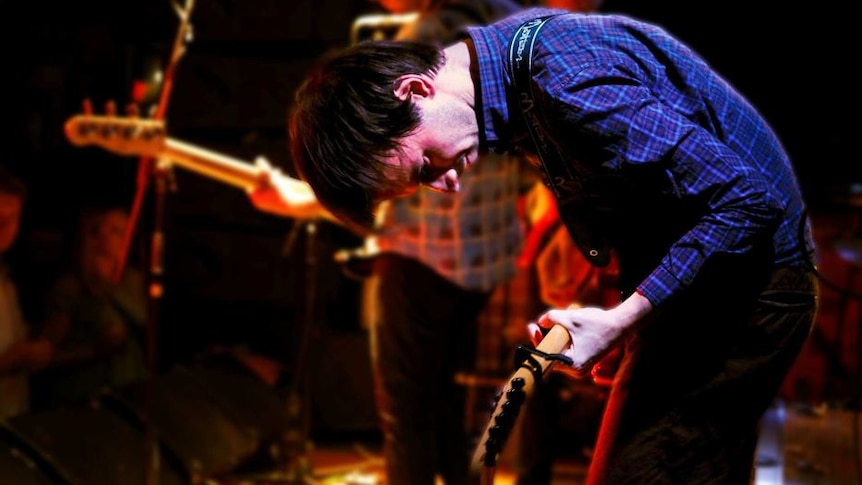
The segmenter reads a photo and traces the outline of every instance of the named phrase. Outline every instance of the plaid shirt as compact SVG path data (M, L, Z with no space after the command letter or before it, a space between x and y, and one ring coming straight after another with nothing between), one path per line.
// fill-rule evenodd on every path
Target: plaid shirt
M517 213L518 181L517 159L512 156L491 153L483 157L481 161L462 174L460 191L456 194L435 192L423 188L410 196L385 202L378 212L378 223L380 234L375 241L381 252L392 252L419 260L456 284L468 290L488 291L512 277L516 271L516 261L521 245L521 228Z
M772 240L775 265L806 265L814 250L803 201L790 160L771 129L751 105L708 67L702 59L662 30L622 16L580 14L544 9L529 9L489 26L468 28L478 58L481 99L477 100L480 127L487 148L503 151L528 138L517 105L508 103L513 94L508 66L509 40L524 21L551 14L563 14L544 25L535 45L532 69L532 91L545 135L582 178L584 198L595 198L611 208L602 218L607 238L619 252L621 288L640 291L656 306L690 285L707 262L726 256L748 254L763 240Z
M516 158L492 153L461 176L461 188L458 194L442 194L423 188L411 196L383 203L378 210L378 227L383 235L372 238L370 246L418 260L466 290L489 291L514 276L521 237L517 213L518 183ZM400 29L394 38L437 42L447 45L459 38L466 26L484 24L518 11L521 6L510 0L444 0L433 2L419 20Z

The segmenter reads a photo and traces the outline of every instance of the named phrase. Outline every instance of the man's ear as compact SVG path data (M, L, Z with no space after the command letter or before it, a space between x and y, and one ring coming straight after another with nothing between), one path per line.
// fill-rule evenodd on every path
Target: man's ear
M426 76L418 74L408 74L400 77L396 82L394 93L400 100L404 101L414 97L433 97L435 90L433 80Z

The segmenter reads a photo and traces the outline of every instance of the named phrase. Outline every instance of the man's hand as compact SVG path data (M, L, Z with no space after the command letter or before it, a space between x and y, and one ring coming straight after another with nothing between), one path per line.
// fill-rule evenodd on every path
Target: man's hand
M643 319L652 309L650 302L640 294L634 293L619 305L611 309L588 307L549 310L534 323L528 324L528 330L534 345L542 340L542 329L547 329L557 324L564 326L569 331L572 341L571 345L562 353L573 360L572 367L579 373L584 374L589 372L592 366L620 342L627 331Z
M122 321L116 320L112 320L106 324L101 333L98 340L95 345L94 351L97 356L111 355L119 351L126 344L128 337L128 330L126 326Z
M53 357L54 346L48 340L33 340L31 341L21 341L14 344L10 347L0 360L5 363L1 366L7 371L13 372L18 371L29 372L39 370L47 366Z
M26 343L25 360L25 364L28 370L33 371L40 370L47 367L53 357L54 351L54 347L52 343L46 340L34 340Z
M568 330L573 343L561 353L573 360L572 367L580 374L587 374L593 365L614 345L622 334L622 330L617 323L613 321L613 316L606 310L594 307L586 307L577 309L556 309L548 311L539 318L536 323L528 323L531 339L537 345L543 337L542 329L550 328L554 325L562 325Z

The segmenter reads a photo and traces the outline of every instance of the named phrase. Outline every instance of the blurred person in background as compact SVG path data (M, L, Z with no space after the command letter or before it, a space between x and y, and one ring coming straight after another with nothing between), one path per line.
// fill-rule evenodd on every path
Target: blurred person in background
M524 236L517 210L519 199L537 180L535 172L516 155L488 153L481 164L463 175L469 181L458 194L444 194L422 188L410 196L384 202L378 210L374 233L365 244L375 250L370 272L363 286L363 322L370 332L372 365L378 412L384 437L384 456L387 482L394 485L432 485L437 475L448 485L468 483L472 437L465 425L465 388L456 382L455 375L476 365L477 321L497 288L514 278ZM484 24L521 10L522 5L509 0L381 0L377 3L394 15L417 13L415 19L402 25L390 38L426 42L442 45L456 40L466 26ZM301 207L284 195L295 192L295 185L290 188L263 187L250 193L251 200L260 210L292 217L308 214L306 204ZM569 3L581 9L580 3Z
M119 387L136 381L145 377L146 369L143 347L143 338L147 306L144 273L134 266L127 266L118 272L125 231L130 219L125 208L112 205L84 207L80 216L76 243L66 269L58 276L48 294L46 320L42 335L53 343L56 349L48 370L39 376L39 402L45 406L74 403L93 397L106 387Z
M384 439L385 478L390 485L433 485L438 475L446 485L468 484L471 437L465 426L465 389L454 381L456 373L473 367L476 354L476 322L497 287L516 275L516 261L522 242L522 229L517 217L520 159L506 155L489 155L485 160L484 169L472 172L473 188L455 196L423 190L408 198L387 203L380 211L375 234L368 237L365 247L375 248L363 289L363 323L369 330L376 403ZM380 0L380 5L393 14L418 13L414 20L399 27L392 38L444 43L454 40L464 26L487 23L522 8L511 0ZM261 210L293 217L303 213L286 195L284 188L264 187L250 193L251 201Z
M43 368L51 360L52 348L50 342L43 340L33 340L29 338L30 330L25 321L16 285L5 258L19 237L22 214L27 196L27 185L6 167L0 166L0 421L16 416L30 409L30 373Z
M384 455L387 481L393 485L431 485L438 475L446 485L468 484L469 454L472 448L471 437L465 426L465 388L454 380L456 373L473 368L477 351L477 320L497 288L514 277L523 235L516 213L521 188L519 181L520 161L514 156L491 154L484 158L485 168L471 173L471 188L455 196L423 189L408 197L387 202L378 218L376 243L381 252L365 285L364 321L371 334L371 352L378 411L384 436ZM380 0L380 4L394 15L418 11L418 18L399 29L393 38L446 44L456 38L464 26L487 23L519 10L522 6L510 0Z

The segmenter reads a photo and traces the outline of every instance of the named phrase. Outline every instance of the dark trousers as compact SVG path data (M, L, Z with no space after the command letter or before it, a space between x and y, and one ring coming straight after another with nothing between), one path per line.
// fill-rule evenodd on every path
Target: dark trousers
M453 381L458 370L470 369L474 365L476 348L476 322L491 293L464 290L415 260L394 255L382 255L375 261L373 275L366 281L365 316L371 335L371 350L376 399L384 440L384 456L388 485L433 485L438 473L448 485L462 485L468 483L469 455L472 450L469 436L464 423L465 410L464 389Z
M780 268L767 275L766 282L749 300L736 291L740 283L717 287L676 304L627 340L625 353L606 407L588 480L590 485L633 484L719 484L736 485L752 483L760 419L775 398L784 379L812 329L818 309L818 286L815 274L804 268Z

